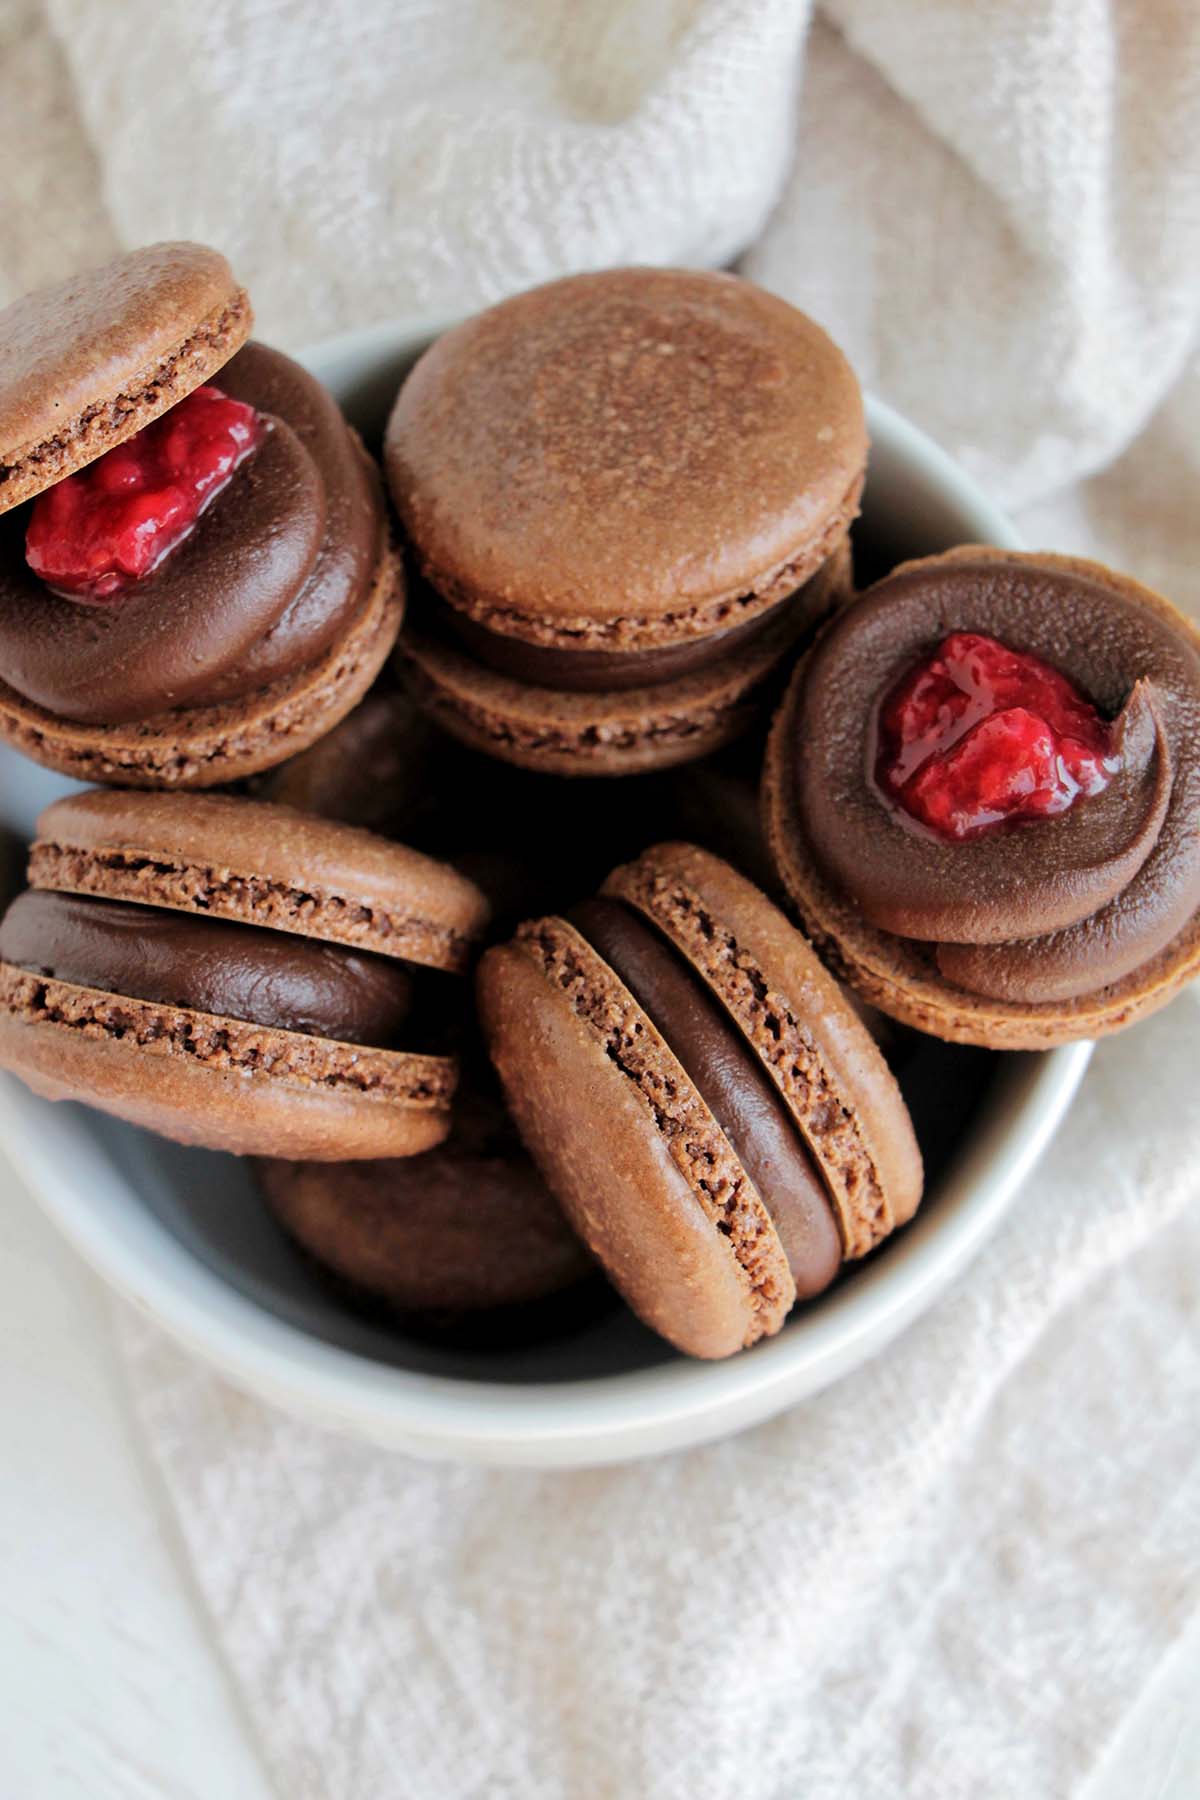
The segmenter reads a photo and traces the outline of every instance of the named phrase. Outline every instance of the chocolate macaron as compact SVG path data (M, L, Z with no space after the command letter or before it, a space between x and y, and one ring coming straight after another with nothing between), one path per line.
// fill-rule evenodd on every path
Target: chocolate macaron
M14 303L0 320L0 737L45 765L79 778L140 787L206 787L271 766L321 737L365 693L395 642L403 610L403 573L391 543L379 475L329 393L300 364L248 338L251 309L223 257L201 245L159 244Z
M775 863L807 929L835 965L877 1008L934 1036L1001 1049L1039 1049L1115 1031L1161 1006L1200 970L1200 633L1162 597L1099 564L1061 556L967 547L898 568L833 620L797 668L771 732L764 772L764 820Z
M48 1099L76 1099L184 1142L233 1151L326 1160L411 1155L430 1148L446 1137L458 1067L449 1049L472 945L486 923L487 903L474 885L448 867L361 830L272 805L225 796L93 790L58 801L42 815L29 859L29 888L11 904L0 926L0 1063Z
M922 1191L921 1159L904 1101L867 1028L801 935L760 891L720 859L689 845L658 845L610 876L598 900L522 926L512 942L484 953L477 980L482 1023L511 1111L536 1162L574 1225L638 1315L681 1350L702 1357L723 1357L779 1329L795 1301L822 1292L848 1258L862 1257L914 1214Z
M616 775L686 762L732 739L752 721L771 670L849 585L848 528L857 511L867 452L859 386L844 358L817 325L783 301L728 274L635 268L571 277L509 299L446 333L425 353L402 386L386 434L388 480L422 581L402 648L413 692L447 729L487 753L522 766L565 775Z
M456 1097L451 1132L443 1144L416 1157L339 1163L259 1159L255 1170L268 1208L292 1238L351 1295L382 1304L406 1318L448 1329L471 1319L533 1307L595 1273L595 1265L529 1159L485 1069L467 1075Z

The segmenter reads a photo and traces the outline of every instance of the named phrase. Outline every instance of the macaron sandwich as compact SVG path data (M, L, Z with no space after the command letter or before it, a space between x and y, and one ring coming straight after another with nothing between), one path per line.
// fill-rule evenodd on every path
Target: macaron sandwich
M278 762L320 737L363 696L393 647L403 612L403 584L376 471L330 395L299 363L249 339L251 303L219 253L195 244L166 242L17 301L0 318L0 739L42 763L77 778L141 787L202 787L225 783Z
M758 717L766 681L785 654L849 588L848 528L859 507L867 447L861 395L847 362L821 329L792 306L730 275L674 270L626 269L572 277L506 300L438 338L401 387L386 433L386 470L420 586L402 649L412 691L446 730L492 755L528 768L568 775L617 775L690 761L734 737Z
M597 899L522 926L512 941L485 952L477 974L481 1022L510 1107L531 1153L573 1224L637 1314L678 1348L698 1357L723 1357L779 1330L795 1301L822 1292L848 1259L861 1258L913 1215L922 1194L922 1162L903 1097L860 1016L798 931L757 888L720 859L691 846L665 843L611 874Z
M431 859L352 827L229 795L154 794L95 789L54 802L41 816L29 859L29 888L11 904L0 926L0 1063L48 1099L77 1099L178 1140L231 1151L331 1160L412 1155L440 1143L448 1133L458 1065L450 1053L463 971L488 915L485 899L465 877Z

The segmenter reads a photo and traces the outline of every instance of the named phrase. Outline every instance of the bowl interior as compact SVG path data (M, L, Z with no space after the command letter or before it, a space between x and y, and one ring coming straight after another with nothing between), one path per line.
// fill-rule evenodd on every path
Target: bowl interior
M283 1403L412 1449L504 1460L592 1462L698 1439L761 1416L829 1380L883 1342L950 1280L998 1218L1064 1110L1086 1064L1088 1045L1043 1055L995 1056L911 1040L898 1070L916 1112L931 1174L927 1198L916 1223L815 1304L796 1313L779 1337L724 1365L695 1364L676 1356L618 1305L588 1313L545 1343L503 1349L452 1347L412 1337L347 1305L278 1231L254 1197L247 1169L235 1159L169 1144L82 1108L42 1103L6 1076L0 1089L0 1128L6 1148L51 1213L104 1275L180 1337L239 1379ZM873 448L862 522L862 552L881 566L967 540L1018 544L1011 526L931 443L884 405L869 404ZM333 341L303 358L335 391L369 441L378 440L401 375L432 333L425 327L386 326ZM0 748L0 819L26 835L43 805L73 785Z

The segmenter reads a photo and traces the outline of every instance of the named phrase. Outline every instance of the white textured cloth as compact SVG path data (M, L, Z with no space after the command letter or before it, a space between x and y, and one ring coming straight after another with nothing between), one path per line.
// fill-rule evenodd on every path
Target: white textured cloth
M546 1476L428 1467L326 1438L235 1394L141 1323L123 1320L135 1395L206 1599L281 1793L291 1800L608 1800L962 1800L1054 1800L1083 1793L1129 1709L1200 1602L1200 1218L1200 1126L1195 1099L1200 1003L1194 996L1099 1051L1073 1115L1007 1222L958 1288L886 1355L794 1413L720 1446L608 1473ZM1200 607L1200 13L1190 1L835 0L811 22L803 0L300 0L274 5L8 0L0 16L0 296L122 244L188 234L222 245L253 292L264 336L292 344L398 313L459 311L562 269L612 262L730 260L825 321L869 384L925 426L1018 512L1030 542L1105 556Z

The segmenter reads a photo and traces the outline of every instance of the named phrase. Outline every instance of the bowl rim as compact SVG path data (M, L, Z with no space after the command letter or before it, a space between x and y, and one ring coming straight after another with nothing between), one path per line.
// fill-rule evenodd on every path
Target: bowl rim
M948 1205L918 1216L882 1259L869 1264L775 1337L723 1363L674 1358L648 1368L558 1382L489 1382L394 1367L306 1332L233 1287L148 1210L133 1204L120 1171L106 1165L80 1183L64 1144L87 1127L73 1119L60 1134L37 1133L22 1114L24 1090L12 1075L0 1079L0 1142L44 1212L104 1280L185 1347L238 1385L308 1420L417 1455L499 1464L563 1467L617 1462L709 1441L760 1421L837 1379L889 1343L951 1283L1004 1215L1071 1103L1094 1046L1085 1041L1035 1055L1013 1053L1001 1079L1007 1089L955 1165ZM978 521L980 539L1019 549L1022 543L1010 521L927 435L884 402L866 396L870 436L924 477L950 506ZM455 321L403 319L341 334L298 353L298 359L324 376L348 359L362 365L417 350Z
M789 1329L735 1358L710 1363L679 1357L647 1369L559 1383L487 1383L395 1368L307 1333L240 1292L178 1240L158 1217L130 1207L120 1171L105 1168L86 1187L68 1177L47 1138L23 1130L20 1115L22 1089L11 1075L0 1082L0 1130L11 1160L48 1216L96 1272L139 1311L228 1378L298 1416L418 1455L493 1463L577 1466L622 1461L710 1440L759 1421L832 1382L883 1348L945 1290L990 1234L1045 1148L1069 1106L1091 1056L1092 1043L1080 1043L1021 1059L1038 1067L1023 1072L1021 1141L1006 1146L1003 1122L992 1118L968 1151L956 1182L969 1190L946 1219L921 1214L885 1259L864 1268Z

